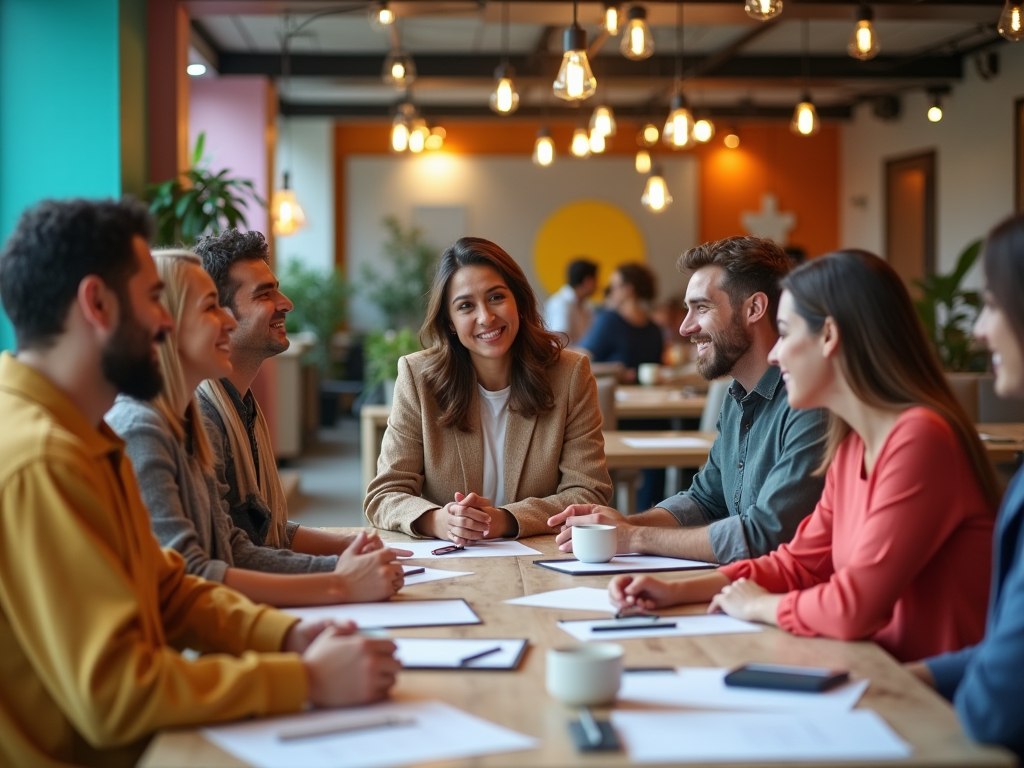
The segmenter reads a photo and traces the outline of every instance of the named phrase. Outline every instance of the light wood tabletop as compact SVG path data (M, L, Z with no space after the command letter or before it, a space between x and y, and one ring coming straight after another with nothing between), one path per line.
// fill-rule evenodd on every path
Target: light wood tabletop
M430 567L474 571L471 575L404 588L396 600L465 598L483 621L481 625L394 630L395 637L528 638L530 647L518 672L403 671L392 696L397 700L441 700L480 717L540 740L537 750L447 762L443 765L479 768L503 768L514 765L549 766L620 766L630 764L625 753L580 755L574 750L567 731L567 721L575 718L575 711L551 699L544 687L545 649L575 645L573 639L556 626L557 619L601 617L593 613L505 605L504 599L575 586L606 587L608 577L567 575L536 566L533 557L431 560ZM770 626L760 633L727 635L622 640L626 666L729 667L749 662L795 664L848 669L854 677L872 681L858 707L874 709L914 749L911 758L898 764L966 766L1015 764L1010 754L1002 750L978 746L965 737L950 706L906 671L876 644L796 637ZM141 768L175 768L186 765L208 768L234 768L243 764L204 739L195 729L158 733L140 762ZM522 540L548 558L559 556L552 535ZM703 612L700 605L666 611L672 614ZM408 540L402 534L384 533L387 540ZM669 579L688 578L684 573L660 574ZM620 706L632 709L657 709L640 705Z
M686 395L681 387L659 386L619 385L615 392L615 412L618 419L669 418L701 418L707 398L702 395Z
M986 447L991 460L995 463L1016 463L1024 450L1024 423L984 423L976 425Z

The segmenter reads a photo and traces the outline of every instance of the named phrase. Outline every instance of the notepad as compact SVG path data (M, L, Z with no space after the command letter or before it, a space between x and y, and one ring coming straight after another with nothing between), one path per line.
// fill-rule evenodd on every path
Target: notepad
M518 556L540 555L540 552L527 546L516 540L506 539L497 539L481 541L444 555L432 555L433 550L453 545L451 541L435 539L406 542L387 542L389 547L413 551L411 557L419 559L427 559L450 560L455 558Z
M616 610L609 598L607 589L602 589L587 587L578 587L540 593L507 600L508 604L533 607L606 612L615 614Z
M876 714L868 709L849 712L796 713L788 712L779 714L735 712L714 713L647 711L613 711L610 719L625 745L631 761L642 763L775 762L893 760L909 757L912 749Z
M424 568L422 572L405 576L405 586L408 587L440 580L467 575L472 575L472 572L449 571L440 569L430 568Z
M204 729L204 737L234 756L257 768L280 768L284 766L302 766L306 768L391 768L404 765L454 760L537 748L537 740L482 719L439 701L389 702L371 706L332 710L315 710L293 716L252 720ZM298 728L344 728L347 724L365 722L371 716L403 723L400 729L386 727L354 730L310 738L282 740L280 734L294 731Z
M397 600L389 602L344 604L303 608L288 608L284 611L307 621L333 620L340 622L352 621L360 628L397 628L481 624L480 619L464 599L450 599L446 600Z
M655 628L645 627L643 621L631 619L621 620L624 628L620 630L604 631L593 631L594 627L608 627L615 622L607 619L559 621L558 626L580 641L605 641L651 637L732 634L763 631L760 626L721 614L686 616L658 616L651 620L662 626Z
M526 639L462 639L398 638L393 640L397 647L396 656L405 669L490 670L514 670L519 666L528 644Z
M680 571L717 568L716 564L701 561L648 555L627 554L614 556L608 563L586 563L573 559L535 560L535 565L574 575L614 574L619 573Z

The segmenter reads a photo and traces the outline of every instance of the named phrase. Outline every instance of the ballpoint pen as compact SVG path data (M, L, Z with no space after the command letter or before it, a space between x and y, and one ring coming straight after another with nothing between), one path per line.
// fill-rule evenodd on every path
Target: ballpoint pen
M502 651L501 646L496 646L463 658L459 662L460 666L465 666L470 662L490 655Z
M451 545L432 550L430 554L437 556L448 554L461 550L465 550L463 545L455 545Z
M417 723L413 717L397 716L388 716L354 722L298 725L278 731L277 737L281 741L290 741L332 735L337 735L380 728L413 726Z

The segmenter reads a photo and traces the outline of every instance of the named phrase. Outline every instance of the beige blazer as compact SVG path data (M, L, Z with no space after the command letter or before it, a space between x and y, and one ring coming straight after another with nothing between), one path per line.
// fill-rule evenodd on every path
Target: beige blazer
M569 505L579 503L607 504L613 490L606 465L596 385L587 357L564 349L559 360L548 370L555 401L553 409L530 419L509 409L503 469L506 509L518 520L520 537L552 533L545 520ZM483 440L480 425L479 393L474 386L469 432L439 426L440 408L427 391L422 374L430 349L401 358L391 415L385 432L375 479L370 483L364 503L364 513L372 526L416 535L411 524L423 514L453 501L455 492L480 492L483 484Z

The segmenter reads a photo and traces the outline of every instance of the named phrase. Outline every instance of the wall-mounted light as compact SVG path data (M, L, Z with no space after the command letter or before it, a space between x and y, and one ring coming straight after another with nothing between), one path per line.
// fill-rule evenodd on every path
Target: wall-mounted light
M617 130L617 126L614 113L611 107L602 105L596 108L592 114L589 125L591 132L595 131L606 137L614 136Z
M196 77L202 76L206 73L207 69L205 65L200 63L194 63L187 66L186 71L189 76Z
M541 127L538 132L532 159L535 164L545 167L551 165L555 156L555 149L553 140L547 127Z
M673 201L659 167L654 167L648 179L641 200L643 206L653 212L661 212Z
M660 136L659 128L654 124L648 121L637 135L637 142L642 145L649 147L656 144Z
M712 139L715 133L715 127L713 122L707 118L700 118L694 123L693 130L693 139L699 143L707 143Z
M669 115L662 130L662 140L664 144L674 149L679 149L691 146L693 141L693 132L694 122L692 114L688 108L685 97L681 92L677 92L672 98Z
M386 1L371 4L368 11L368 15L371 23L376 29L384 29L395 22L396 17Z
M816 134L820 129L820 121L809 93L805 92L800 103L796 106L790 127L792 132L797 135L808 136Z
M578 158L585 158L590 156L590 143L587 129L583 127L577 127L574 131L570 147L570 151L572 155Z
M868 60L873 58L880 52L880 47L877 34L873 26L873 10L866 4L860 6L857 11L856 24L849 40L847 48L849 55L860 60Z
M563 36L563 59L553 86L553 92L556 97L569 101L582 101L593 95L596 90L597 82L591 69L587 54L587 34L576 22L576 2L573 6L574 19L572 26L567 29Z
M647 12L643 7L638 5L632 5L627 12L627 22L620 45L620 50L625 57L632 60L642 60L650 57L654 51L654 43L650 28L646 22Z
M766 21L779 15L783 9L783 0L745 0L745 4L744 9L748 16L761 21Z
M650 172L652 165L650 153L646 149L641 149L637 151L635 158L635 168L638 173L645 174Z
M1007 0L1006 4L1000 16L997 27L999 34L1005 38L1013 42L1020 41L1024 36L1024 7L1022 7L1022 3L1016 0Z
M382 76L384 82L398 89L403 89L409 86L416 78L416 69L415 64L411 56L401 49L393 49L385 59Z
M617 3L611 2L605 2L603 25L605 30L610 36L616 36L619 32L620 15Z
M278 236L287 236L292 234L302 227L306 220L303 209L298 202L294 191L290 189L289 174L286 170L283 174L283 187L274 193L271 203L271 210L273 221L273 233Z

